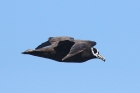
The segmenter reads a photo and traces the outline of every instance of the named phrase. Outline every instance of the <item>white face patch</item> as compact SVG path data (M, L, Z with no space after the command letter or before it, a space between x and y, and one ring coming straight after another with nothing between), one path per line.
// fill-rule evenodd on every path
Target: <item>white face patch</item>
M95 50L94 52L93 48L91 48L92 54L97 57L97 56L99 53L97 49L96 48L97 51L95 54Z

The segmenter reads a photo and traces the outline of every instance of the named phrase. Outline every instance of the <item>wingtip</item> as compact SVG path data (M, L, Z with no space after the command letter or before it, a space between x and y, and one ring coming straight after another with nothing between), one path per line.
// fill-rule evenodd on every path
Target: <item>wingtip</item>
M63 57L62 61L66 60L64 59Z

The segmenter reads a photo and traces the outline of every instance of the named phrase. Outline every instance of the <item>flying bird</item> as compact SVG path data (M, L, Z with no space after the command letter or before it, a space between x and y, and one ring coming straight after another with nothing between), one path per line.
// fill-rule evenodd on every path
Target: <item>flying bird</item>
M91 59L97 58L100 59L105 62L105 58L99 53L98 49L97 49L93 47L97 44L96 43L95 41L87 40L78 40L73 38L73 37L64 36L61 36L57 37L49 37L47 41L45 42L44 42L35 48L34 50L30 49L29 49L21 53L24 54L28 54L34 56L43 57L41 58L46 58L60 62L69 62L80 63L85 62Z

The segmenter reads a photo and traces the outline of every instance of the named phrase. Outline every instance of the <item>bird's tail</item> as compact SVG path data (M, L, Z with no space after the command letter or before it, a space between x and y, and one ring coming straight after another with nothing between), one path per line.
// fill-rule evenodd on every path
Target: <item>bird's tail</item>
M20 54L29 54L35 51L33 50L29 49L25 51Z

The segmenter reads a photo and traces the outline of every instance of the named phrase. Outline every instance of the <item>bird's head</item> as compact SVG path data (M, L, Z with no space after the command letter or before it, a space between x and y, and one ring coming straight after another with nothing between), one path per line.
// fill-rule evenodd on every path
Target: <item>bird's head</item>
M105 62L105 58L100 54L98 49L92 47L91 49L93 56L100 59Z

